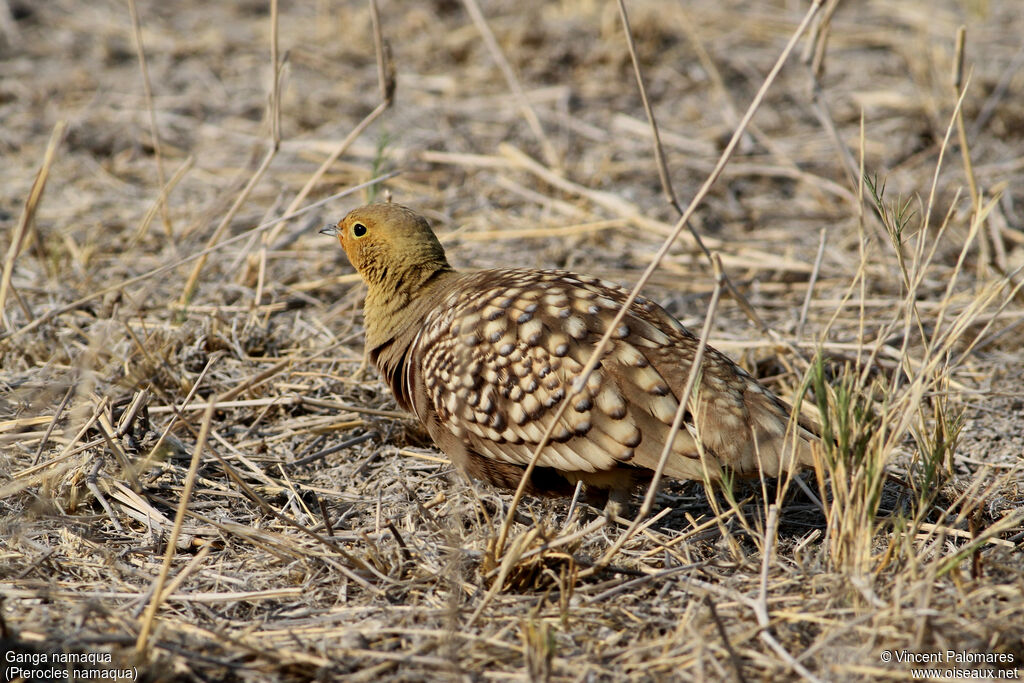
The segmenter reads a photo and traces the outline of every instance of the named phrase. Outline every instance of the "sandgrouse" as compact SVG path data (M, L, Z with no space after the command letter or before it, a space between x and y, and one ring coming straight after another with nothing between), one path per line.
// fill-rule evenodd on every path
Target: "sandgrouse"
M402 408L415 414L437 444L465 474L504 488L515 488L563 399L570 401L541 454L526 491L533 494L569 494L580 480L593 500L605 497L613 511L621 510L633 486L649 478L658 463L698 346L698 339L657 304L639 297L630 307L580 394L570 395L575 380L629 292L614 284L559 270L505 269L464 272L453 270L427 221L410 209L396 204L374 204L359 208L320 232L337 236L349 259L368 286L364 310L366 349ZM698 383L664 471L671 478L717 480L725 468L738 475L775 475L811 464L814 437L806 424L786 435L790 408L719 351L708 347Z

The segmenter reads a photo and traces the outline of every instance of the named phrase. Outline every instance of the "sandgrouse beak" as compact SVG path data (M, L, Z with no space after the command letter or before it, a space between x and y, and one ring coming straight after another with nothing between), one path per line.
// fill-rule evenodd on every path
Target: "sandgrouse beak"
M323 234L336 237L339 235L339 230L337 224L325 224L319 231L320 234Z

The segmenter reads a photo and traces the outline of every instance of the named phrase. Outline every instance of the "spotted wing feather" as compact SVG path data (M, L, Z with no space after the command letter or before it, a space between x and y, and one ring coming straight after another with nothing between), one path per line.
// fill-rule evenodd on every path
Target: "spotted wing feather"
M595 347L628 294L616 285L557 271L507 270L465 274L427 315L410 352L408 382L420 385L396 392L411 396L413 407L440 444L512 465L526 465ZM595 473L623 467L656 467L697 347L697 339L655 303L639 298L618 326L596 369L559 419L537 465L571 473ZM727 358L709 349L702 371L696 410L676 437L666 469L667 475L687 478L716 477L719 465L745 471L757 466L757 459L782 448L769 444L785 434L786 408ZM754 459L742 444L754 440L758 418L767 425ZM701 463L701 452L712 466L707 471Z

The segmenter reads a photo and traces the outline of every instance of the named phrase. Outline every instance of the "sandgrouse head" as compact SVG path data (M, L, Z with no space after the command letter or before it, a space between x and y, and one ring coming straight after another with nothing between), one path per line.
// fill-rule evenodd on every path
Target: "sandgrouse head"
M450 269L443 248L425 219L407 207L391 203L368 205L352 210L334 226L326 226L319 232L336 236L353 266L370 286L379 285L410 270Z

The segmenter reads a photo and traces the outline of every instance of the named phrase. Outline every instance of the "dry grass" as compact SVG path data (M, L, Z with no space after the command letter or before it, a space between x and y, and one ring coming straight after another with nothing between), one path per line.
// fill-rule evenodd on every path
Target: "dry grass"
M110 667L136 666L144 680L607 680L908 679L912 667L880 653L959 651L1004 655L1004 664L941 666L1017 670L1024 665L1024 435L1024 209L1024 76L1019 9L1014 2L827 2L774 82L720 177L700 203L693 201L808 7L793 2L627 2L638 65L660 133L664 163L660 167L615 3L381 2L378 22L364 3L201 3L17 2L0 21L0 217L4 257L0 296L0 644L16 653L110 653ZM818 412L834 442L805 484L753 482L707 493L699 483L668 483L632 533L569 501L523 500L499 543L511 496L463 481L394 402L361 354L361 289L342 254L314 228L383 191L431 216L457 265L555 265L634 284L673 231L682 230L644 290L699 330L717 282L698 236L726 273L708 337L784 396ZM953 76L958 26L968 27L959 84ZM693 204L692 234L676 220Z

